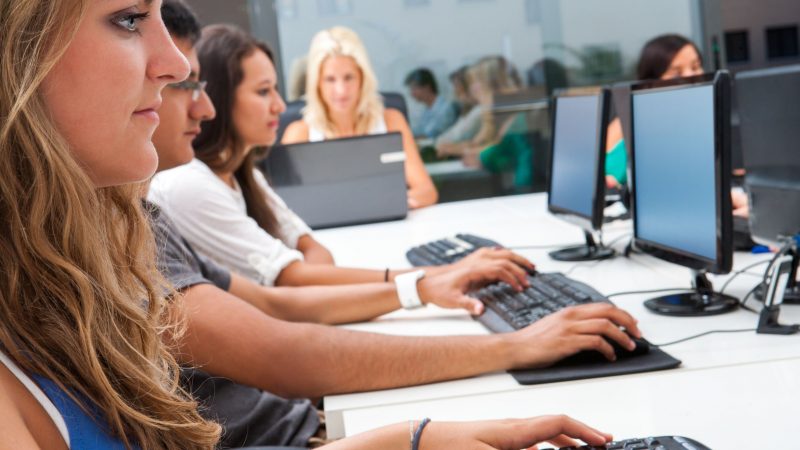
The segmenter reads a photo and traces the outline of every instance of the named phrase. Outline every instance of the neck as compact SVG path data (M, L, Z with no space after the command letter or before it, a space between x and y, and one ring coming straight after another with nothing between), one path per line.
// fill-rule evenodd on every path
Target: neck
M233 165L233 169L229 170L224 170L212 169L215 175L231 188L235 188L235 177L234 172L240 167L243 162L244 157L254 148L250 147L245 150L242 154L241 159L237 164ZM227 149L221 153L224 155L230 155L234 153L231 149Z
M432 107L435 102L437 98L437 95L433 94L429 95L424 101L424 102L428 108Z
M356 130L356 126L355 113L347 114L331 115L330 117L333 127L336 132L338 136L349 136L355 134Z

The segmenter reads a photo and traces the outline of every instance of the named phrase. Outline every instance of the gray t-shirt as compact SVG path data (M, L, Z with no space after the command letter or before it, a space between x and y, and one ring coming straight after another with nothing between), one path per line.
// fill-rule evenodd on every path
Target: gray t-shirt
M287 400L256 388L236 383L226 378L214 377L198 369L184 368L181 375L183 387L194 395L201 406L200 412L204 417L219 422L225 430L219 447L224 448L263 445L288 446L306 446L310 437L314 435L320 425L315 409L308 400ZM165 213L152 203L144 202L146 209L149 213L157 244L159 264L159 269L178 291L198 284L210 283L224 290L229 290L231 279L229 272L198 253L181 237Z

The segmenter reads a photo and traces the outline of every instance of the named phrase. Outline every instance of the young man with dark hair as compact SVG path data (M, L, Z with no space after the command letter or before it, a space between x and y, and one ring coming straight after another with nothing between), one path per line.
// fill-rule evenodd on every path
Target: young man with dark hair
M425 109L412 129L415 136L435 138L454 124L458 117L457 106L440 95L434 75L428 68L418 68L408 74L405 80L405 85L409 88L411 96L417 101L424 105Z
M178 360L206 371L188 370L183 379L205 407L204 413L225 425L223 446L266 445L310 445L319 427L315 410L306 399L287 401L269 394L266 390L291 398L314 398L337 393L384 389L466 377L511 368L545 366L580 350L595 349L613 358L613 350L603 335L631 349L635 345L618 326L624 326L634 337L640 335L633 317L610 305L593 305L561 311L521 331L499 335L436 337L404 337L363 333L303 322L336 323L369 319L400 308L400 301L392 283L292 288L273 288L257 285L225 270L197 253L182 239L163 212L149 204L159 249L161 270L180 294L175 303L182 307L188 328L176 346ZM161 124L152 138L160 158L159 171L187 163L193 158L192 141L202 121L212 119L215 113L199 76L201 70L192 42L197 21L189 13L163 16L178 47L190 61L192 72L189 78L162 91ZM416 286L421 302L433 301L442 306L472 308L475 302L464 295L471 287L500 278L512 284L519 281L499 261L479 262L472 266L421 279ZM179 0L164 0L164 7L189 9Z

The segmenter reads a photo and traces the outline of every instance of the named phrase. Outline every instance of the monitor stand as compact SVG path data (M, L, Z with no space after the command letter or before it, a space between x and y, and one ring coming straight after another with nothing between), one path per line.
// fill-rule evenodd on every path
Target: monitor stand
M790 275L789 281L786 287L783 299L783 304L800 304L800 285L797 281L798 270L798 266L800 262L800 252L796 252L793 256L792 267L792 271ZM754 291L753 295L759 302L764 300L765 287L762 282Z
M573 262L599 260L606 259L614 256L616 252L612 249L604 246L602 243L597 244L590 232L584 230L586 244L581 246L569 247L548 253L553 260Z
M704 316L721 314L733 311L739 307L739 300L734 297L715 292L704 271L693 271L694 280L692 292L667 295L645 301L645 306L650 310L658 314L672 316Z

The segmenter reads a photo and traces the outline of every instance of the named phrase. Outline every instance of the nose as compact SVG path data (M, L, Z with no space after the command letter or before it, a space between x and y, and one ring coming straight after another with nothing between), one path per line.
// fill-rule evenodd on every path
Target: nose
M190 112L192 119L200 121L206 121L214 119L216 112L214 105L207 93L203 91L197 101L193 102Z
M273 110L275 114L281 114L286 110L286 106L285 102L277 90L274 90L275 94L275 100L273 104Z
M345 94L346 94L347 90L346 88L346 84L344 80L338 80L335 84L335 93L339 96Z
M184 80L190 75L190 66L188 61L175 45L158 13L159 17L155 20L149 21L148 24L154 24L152 28L148 30L147 37L144 41L148 51L147 72L148 77L153 80L158 80L162 88L167 84Z

